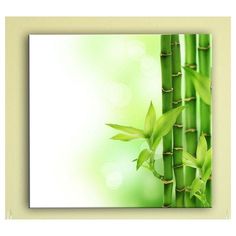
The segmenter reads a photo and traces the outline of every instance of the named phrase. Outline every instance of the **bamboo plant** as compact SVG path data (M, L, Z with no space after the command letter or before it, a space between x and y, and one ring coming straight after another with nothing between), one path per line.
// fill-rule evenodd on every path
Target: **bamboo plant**
M169 35L161 35L161 61L162 83L162 111L163 113L167 112L172 109L172 97L173 95L172 80L171 45L171 36ZM164 178L169 181L164 185L164 207L170 207L172 203L173 180L173 174L172 163L173 159L172 138L172 128L167 135L163 137L163 152L164 174Z
M185 113L185 131L186 149L190 154L194 156L196 155L197 138L197 134L196 111L196 95L195 88L193 83L189 77L188 73L185 73L185 104L186 108ZM189 68L195 71L197 67L196 62L196 34L185 34L185 68ZM195 207L195 198L190 198L190 194L189 190L192 183L195 178L196 174L196 170L194 168L187 166L185 170L185 186L186 184L185 201L186 207Z
M175 123L173 129L173 165L175 176L175 202L176 200L175 207L184 207L184 201L185 187L184 182L183 163L182 161L183 143L182 144L183 133L182 114L180 114ZM179 35L171 35L171 39L172 61L172 73L173 95L173 106L174 108L182 106L181 85L181 80L182 76L181 69L181 55L180 50Z
M194 168L198 171L198 176L195 178L190 187L190 199L194 196L202 203L203 207L210 207L210 204L207 198L207 191L206 187L207 183L208 180L211 175L212 169L211 171L212 159L212 148L208 149L207 144L207 142L203 133L200 137L197 148L196 157L192 156L191 154L185 151L183 153L183 161L185 165L189 167Z
M204 75L205 79L209 80L211 75L210 55L211 51L210 40L210 35L208 34L200 34L199 37L199 44L198 48L199 60L199 70L200 74ZM209 104L206 104L201 98L200 103L200 131L205 135L207 142L208 147L211 147L211 108ZM211 202L211 179L209 179L206 186L208 202Z
M156 114L154 106L151 101L145 120L144 127L143 129L138 129L133 127L121 125L113 124L106 124L113 128L122 132L112 137L113 140L128 141L136 139L143 139L148 144L148 148L143 149L135 160L136 164L137 171L141 167L145 168L152 172L155 177L163 182L164 186L168 185L170 183L172 184L173 180L167 179L165 175L157 172L155 165L155 160L156 150L162 138L168 134L172 128L176 121L176 120L184 108L182 105L174 109L172 109L167 112L163 114L156 120Z
M198 49L199 59L199 73L205 76L204 78L206 79L210 79L210 69L211 71L210 62L210 36L207 34L200 34L199 37L199 45ZM205 135L209 148L211 145L211 109L210 105L206 104L201 98L200 100L200 127L200 131Z
M194 207L199 206L198 201L205 207L211 206L210 190L211 168L211 111L210 62L210 40L209 35L199 35L199 71L197 71L196 56L196 34L187 34L185 37L185 64L184 68L185 74L185 106L182 106L182 93L181 89L182 83L180 44L178 35L161 35L161 64L162 86L162 114L157 120L155 109L151 101L148 111L146 115L143 129L139 129L128 126L113 124L106 125L123 132L112 137L113 140L128 141L135 139L141 138L147 143L148 147L143 149L135 160L137 170L141 167L148 169L155 177L163 182L164 188L163 206L166 207L174 206L173 201L173 185L175 180L175 207ZM156 169L155 157L157 148L162 139L163 143L163 159L164 173L159 173ZM197 93L200 99L200 131L201 135L198 143L197 130L197 118L196 107ZM183 151L183 136L182 111L185 107L185 148ZM184 163L185 169L182 168ZM175 175L173 179L173 171Z
M194 86L194 87L200 98L200 106L202 106L202 104L204 104L204 108L209 107L210 110L211 104L211 86L209 76L206 76L201 73L194 70L188 67L184 67L185 72L187 80L191 81ZM206 136L206 139L208 143L208 147L210 148L211 146L209 142L209 134L204 132L203 127L205 128L206 124L210 125L210 116L209 112L207 117L204 113L204 118L206 117L207 121L203 118L200 113L200 123L202 135ZM207 201L208 199L208 204L211 204L210 195L210 183L211 175L207 181L206 188ZM200 204L198 200L197 204L198 208L204 206L204 204ZM194 181L196 182L199 177L199 172L198 175ZM211 127L207 127L207 131L208 129L210 132ZM193 156L196 156L191 153L189 153ZM200 107L200 112L201 110L202 108ZM186 109L187 111L187 106Z

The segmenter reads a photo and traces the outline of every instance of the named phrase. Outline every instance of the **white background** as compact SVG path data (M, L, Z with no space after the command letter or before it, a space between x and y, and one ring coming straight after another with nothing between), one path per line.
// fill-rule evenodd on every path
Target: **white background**
M1 143L0 150L1 157L0 168L0 234L5 236L18 235L35 235L77 235L122 235L189 235L193 236L198 235L213 235L214 233L227 235L231 235L236 228L236 221L234 215L235 207L234 200L232 203L232 220L193 220L189 221L185 220L92 220L76 220L72 221L65 220L61 221L53 220L32 220L34 221L24 220L16 221L4 220L5 203L4 196L4 182L5 168L4 158L5 154L4 147L5 143L4 138L4 86L4 53L5 49L4 42L4 17L7 16L232 16L232 25L233 35L232 42L236 40L235 35L235 6L234 1L227 0L221 1L208 1L204 0L192 1L187 0L169 1L147 0L143 1L133 0L121 0L117 1L107 0L88 0L84 1L76 0L66 0L62 1L54 0L42 0L38 1L26 0L2 0L0 3L0 35L1 39L0 58L1 62L0 73L1 77L0 92L1 103L0 120ZM232 43L232 66L235 64L235 44ZM235 72L232 70L232 85L235 90ZM232 166L235 166L235 153L232 149ZM232 182L235 186L235 172L232 172ZM232 190L232 200L236 198L234 187ZM234 109L232 112L232 120L236 120ZM232 125L232 134L236 132L234 123ZM232 143L235 143L235 134L232 137ZM235 92L232 96L232 104L235 98Z

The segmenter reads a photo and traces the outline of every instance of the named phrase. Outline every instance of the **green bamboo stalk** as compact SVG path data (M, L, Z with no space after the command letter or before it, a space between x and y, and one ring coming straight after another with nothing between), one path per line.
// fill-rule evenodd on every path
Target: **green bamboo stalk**
M182 140L183 136L183 132L182 115L180 114L175 123L173 130L173 157L174 169L176 184L175 189L176 207L184 207L184 189L185 191L184 181L183 164L182 159L183 145ZM172 60L172 73L173 95L173 108L177 107L182 106L181 85L181 80L182 76L181 69L181 55L180 50L179 35L171 35Z
M194 156L196 156L197 138L196 112L196 94L194 86L190 79L185 74L185 106L186 104L185 113L185 128L186 148L187 152L188 152ZM190 68L196 70L197 67L196 62L196 34L185 34L185 66ZM186 207L195 207L195 201L196 201L195 197L190 198L189 188L191 185L196 175L196 169L187 166L185 170L185 183L186 187L185 198L185 203Z
M199 61L199 72L204 75L208 78L210 79L211 73L210 56L211 52L210 43L210 38L209 34L200 34L199 37L199 45L198 49ZM200 130L201 134L204 133L207 141L208 149L211 147L211 107L205 103L200 99ZM211 205L211 180L209 179L206 186L207 199L210 205Z
M172 73L171 66L172 68L171 59L171 36L169 35L161 35L161 60L162 82L162 112L164 113L172 109L172 90L173 92L172 83ZM172 129L167 135L163 137L163 152L164 174L164 180L165 178L164 187L164 202L163 206L166 207L170 207L172 204L173 181L172 158L173 158L172 147Z

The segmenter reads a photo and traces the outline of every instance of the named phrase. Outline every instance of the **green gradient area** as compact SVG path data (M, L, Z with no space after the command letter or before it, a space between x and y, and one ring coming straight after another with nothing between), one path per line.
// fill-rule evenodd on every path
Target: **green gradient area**
M159 35L81 35L76 38L70 47L70 51L75 68L78 65L83 71L83 78L77 78L83 80L90 79L92 86L91 91L99 90L98 96L102 103L101 111L104 120L97 127L95 132L90 135L90 140L84 153L80 153L79 148L73 163L73 168L78 171L74 178L83 178L86 185L97 197L97 205L107 207L162 207L163 184L158 180L147 170L142 168L136 172L136 163L131 161L138 157L138 153L145 147L144 140L137 140L129 142L114 141L109 138L118 133L104 124L107 123L114 123L132 126L143 129L145 116L150 102L152 100L159 116L161 115L161 88ZM161 151L162 145L160 145L160 150L157 151L157 169L162 172L162 166Z

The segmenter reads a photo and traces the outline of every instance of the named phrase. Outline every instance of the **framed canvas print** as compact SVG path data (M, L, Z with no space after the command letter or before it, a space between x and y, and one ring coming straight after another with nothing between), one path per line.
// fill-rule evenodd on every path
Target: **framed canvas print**
M7 17L6 22L6 219L99 218L138 218L175 219L230 218L230 212L230 19L219 17L86 17Z
M30 153L30 207L56 208L76 207L81 208L100 207L211 207L212 156L211 141L211 103L212 37L208 34L136 34L44 35L37 34L29 36L29 77Z

